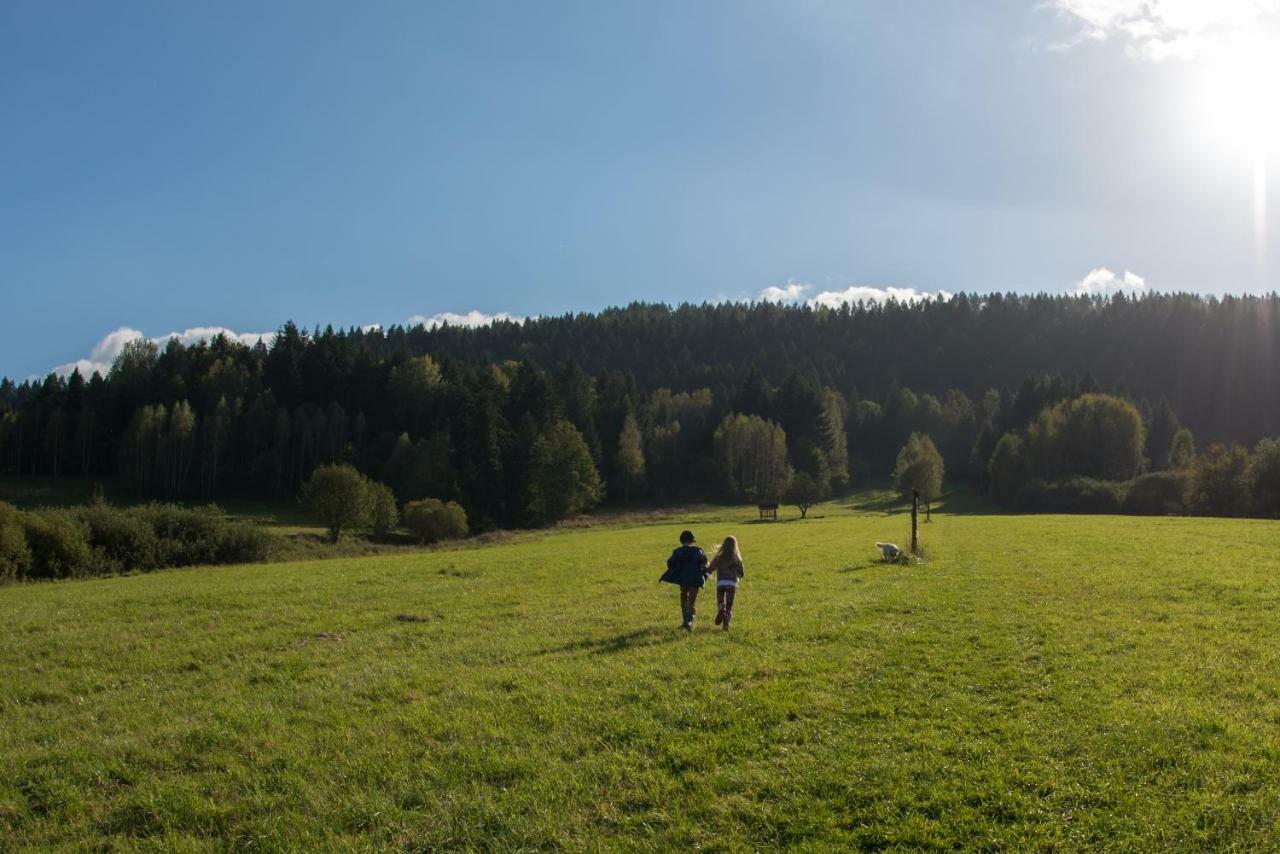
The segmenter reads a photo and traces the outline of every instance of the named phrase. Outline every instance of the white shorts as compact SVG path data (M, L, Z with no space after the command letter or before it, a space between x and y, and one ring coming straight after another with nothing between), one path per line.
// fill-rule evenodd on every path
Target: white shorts
M717 588L738 588L738 579L724 579L717 582Z

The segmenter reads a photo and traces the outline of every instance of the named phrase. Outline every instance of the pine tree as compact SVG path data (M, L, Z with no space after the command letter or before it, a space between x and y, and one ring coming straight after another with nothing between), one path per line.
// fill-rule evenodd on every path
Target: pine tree
M546 524L589 509L599 502L603 493L602 484L585 442L580 433L564 418L556 418L540 433L532 446L525 489L525 509L529 521L536 525Z
M646 469L642 437L636 420L633 414L628 412L619 435L616 462L623 501L629 501L633 491L642 487Z
M1176 470L1188 470L1194 461L1196 453L1194 439L1191 431L1185 428L1181 428L1173 435L1167 456L1169 468Z

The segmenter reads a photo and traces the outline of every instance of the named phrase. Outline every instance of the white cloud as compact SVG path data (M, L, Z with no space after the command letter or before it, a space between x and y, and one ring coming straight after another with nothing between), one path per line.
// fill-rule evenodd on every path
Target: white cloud
M798 303L802 301L810 307L822 307L837 308L845 304L868 303L885 303L891 300L910 303L937 299L945 301L954 296L949 292L940 290L934 293L919 291L913 288L860 286L851 286L843 290L822 291L806 299L806 295L814 289L812 285L789 280L785 287L767 287L759 293L758 300L764 302Z
M859 286L852 286L840 291L824 291L807 300L807 304L813 307L821 306L837 308L845 304L855 304L859 302L872 303L885 303L891 300L899 302L910 303L935 300L948 301L954 295L949 292L941 290L934 292L919 291L914 288Z
M811 285L799 283L794 280L789 280L784 287L771 286L762 290L758 297L759 301L792 303L799 301L803 295L812 289Z
M408 320L408 325L412 327L421 325L430 328L446 324L453 326L476 327L487 326L500 321L508 321L522 324L526 318L511 315L507 313L486 314L477 310L473 310L464 314L448 312L439 313L431 316L417 315L411 316Z
M1120 276L1105 267L1100 267L1089 272L1081 281L1077 283L1073 291L1076 295L1101 295L1121 292L1138 293L1145 291L1147 287L1145 278L1127 270Z
M121 326L103 337L92 349L88 356L54 367L53 372L66 377L78 368L86 379L96 371L105 376L128 342L148 337L141 331L127 326ZM162 349L170 338L176 338L183 344L189 346L200 341L208 341L220 334L247 346L253 346L260 340L270 343L276 333L242 333L220 326L191 327L149 339ZM477 327L489 325L497 321L524 322L525 318L503 313L487 314L474 310L463 314L445 312L430 316L416 315L408 319L408 326L426 325L429 329L446 323L454 326ZM383 328L381 324L371 323L360 327L366 332Z
M146 337L140 330L122 326L107 334L92 350L89 356L54 367L53 372L66 377L78 368L86 378L96 371L105 376L128 342ZM275 333L238 333L224 327L195 327L149 339L162 349L170 338L176 338L185 345L191 345L197 342L210 340L220 334L246 345L251 346L262 340L270 341Z
M1242 34L1246 34L1267 23L1275 23L1274 19L1280 12L1280 0L1054 0L1054 6L1082 25L1079 37L1054 46L1065 50L1085 40L1102 40L1116 38L1122 41L1129 56L1136 60L1191 59L1229 45Z

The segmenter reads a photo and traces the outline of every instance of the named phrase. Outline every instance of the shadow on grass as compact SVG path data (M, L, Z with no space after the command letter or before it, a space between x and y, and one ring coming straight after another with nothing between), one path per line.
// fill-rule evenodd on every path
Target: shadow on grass
M894 565L890 563L877 558L873 558L861 563L851 563L836 570L840 573L853 573L860 572L881 567L888 567Z
M586 638L539 651L534 655L544 655L564 653L585 652L591 655L603 655L619 653L634 648L670 642L682 637L678 630L665 627L648 627L606 638Z
M878 496L871 499L859 502L855 502L848 505L848 509L860 512L869 512L889 513L902 512L909 509L909 504L904 504L902 500L895 496Z
M947 492L934 501L929 509L932 514L963 515L991 515L1002 513L975 491L967 488ZM871 499L847 505L850 510L867 513L883 513L891 515L910 515L910 501L894 495L878 495ZM925 515L925 507L922 503L920 514L923 522Z

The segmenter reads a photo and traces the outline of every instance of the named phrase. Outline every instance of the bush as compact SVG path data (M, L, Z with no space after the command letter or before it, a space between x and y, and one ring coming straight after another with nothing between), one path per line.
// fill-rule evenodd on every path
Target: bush
M1030 480L1020 489L1015 502L1018 509L1025 512L1103 514L1113 514L1118 512L1121 506L1122 485L1088 478L1077 477L1054 481L1038 479Z
M18 511L11 505L0 501L0 582L24 577L28 574L31 563L31 554Z
M108 572L117 572L133 570L148 571L160 566L160 544L154 527L137 513L103 504L95 504L78 510L77 515L86 528L90 544L110 566L101 568Z
M453 539L465 537L469 530L465 510L456 502L443 502L438 499L428 498L406 504L403 515L405 525L421 543L431 543L444 539Z
M1192 461L1187 503L1195 513L1203 515L1226 516L1245 516L1249 507L1248 453L1243 447L1234 444L1229 447L1216 443Z
M370 531L376 538L385 539L397 526L400 518L394 493L388 485L379 482L369 481L367 485L370 508Z
M27 577L42 579L64 578L92 574L95 568L95 559L84 528L70 512L57 510L42 510L20 514L24 534L31 553L31 562Z
M197 508L186 508L176 505L152 504L126 511L135 513L154 530L157 540L157 566L181 566L217 563L223 531L228 522L221 509L213 505Z
M1132 515L1161 515L1180 514L1185 512L1184 497L1187 491L1189 477L1187 473L1179 470L1158 472L1138 477L1130 483L1122 503L1121 512Z
M1275 518L1280 516L1280 439L1271 438L1260 441L1252 454L1247 471L1250 492L1254 513L1265 518Z
M227 521L222 528L218 539L216 563L224 564L237 563L253 563L268 560L276 550L277 540L271 533L254 523L243 521Z
M174 505L153 504L142 507L120 508L100 503L72 510L43 510L20 513L7 504L0 504L0 581L15 578L59 578L151 570L162 567L263 561L273 554L277 540L272 533L250 522L232 521L216 506L190 509Z

